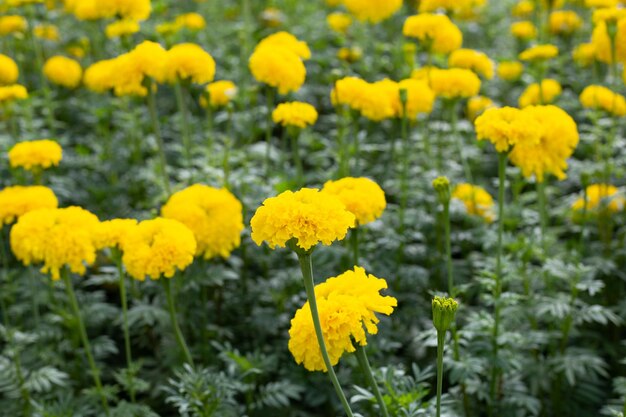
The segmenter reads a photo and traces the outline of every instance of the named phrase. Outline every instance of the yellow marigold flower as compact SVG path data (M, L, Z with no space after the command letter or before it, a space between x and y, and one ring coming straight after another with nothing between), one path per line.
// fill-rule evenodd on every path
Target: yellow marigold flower
M148 19L151 13L152 8L151 4L151 0L105 0L105 2L113 2L114 15L119 15L122 19L126 19L138 21L142 21Z
M386 206L386 201L384 192L380 186L375 182L368 178L361 177L359 178L347 177L334 181L327 181L324 185L322 192L330 194L338 198L355 217L358 225L363 225L372 222L381 216Z
M13 222L21 216L33 210L44 208L58 208L58 201L53 191L47 187L41 186L11 186L0 190L0 228L5 224L9 224Z
M456 15L465 15L477 8L485 5L487 0L422 0L419 5L419 12L434 12L440 10L444 10L452 13Z
M94 238L100 223L95 215L79 207L70 207L61 209L51 208L44 208L31 211L21 216L12 229L10 238L11 248L17 259L28 266L34 263L43 263L41 273L50 273L53 280L58 280L60 276L60 270L66 266L73 272L81 275L85 273L87 265L93 264L96 258L97 247Z
M111 23L106 26L105 31L106 36L110 39L120 37L127 36L139 32L140 28L138 21L125 19L127 20L119 20Z
M25 32L28 26L26 19L24 17L17 15L8 15L0 17L0 36L3 36L14 33L20 33Z
M371 23L378 23L388 18L397 12L402 7L403 1L401 0L343 0L343 3L350 13L354 15L359 21L367 21Z
M553 103L556 98L562 93L562 88L559 82L553 79L545 79L541 81L541 89L538 83L530 84L523 92L518 101L519 107L524 108L533 105L548 104Z
M616 116L626 116L626 99L622 95L615 93L611 90L605 87L596 85L591 85L584 89L579 98L581 103L585 108L600 109Z
M487 109L497 107L493 101L489 98L485 96L475 96L468 100L466 109L467 117L470 121L474 120Z
M49 24L43 24L35 27L33 32L35 36L41 39L52 41L60 41L60 36L59 31L57 26Z
M19 71L17 65L13 59L5 55L0 54L0 85L14 84L17 80L19 76Z
M76 88L81 82L83 71L79 63L73 59L58 55L50 58L46 61L43 67L43 73L50 82L71 89Z
M362 58L363 52L361 48L357 46L353 46L351 47L343 47L338 50L337 55L339 59L350 63L358 61Z
M523 73L524 67L522 63L515 61L504 61L499 63L497 70L498 77L504 80L509 81L515 81L519 79Z
M146 276L154 280L164 277L172 278L177 270L185 270L193 261L197 247L193 232L188 227L176 220L161 218L142 221L135 227L130 229L122 242L123 256L122 260L130 276L143 282Z
M593 13L592 20L595 25L601 22L608 23L615 23L622 19L626 17L626 9L619 8L615 7L609 8L602 8L594 11Z
M421 44L431 52L443 54L448 54L461 47L463 39L462 32L446 15L423 13L417 15L408 17L405 22L403 28L403 35L409 37L415 38L419 40Z
M537 34L537 29L533 23L529 21L522 21L520 22L515 22L511 24L510 29L510 33L516 38L523 40L528 40L536 38Z
M12 168L21 167L27 170L46 169L52 166L58 166L62 158L62 148L57 142L48 139L40 140L21 142L14 145L8 153L9 161Z
M102 93L113 88L114 81L113 78L113 70L116 64L116 59L109 59L107 60L97 61L91 65L85 70L84 77L84 85L90 90L98 93Z
M179 27L183 27L193 31L203 30L206 26L206 22L203 16L198 13L192 13L187 13L177 16L173 23Z
M333 12L327 16L327 23L330 28L334 31L341 34L345 34L349 28L352 24L352 17L344 13L338 12Z
M437 70L440 70L440 68L433 66L431 66L427 65L417 69L412 70L411 77L412 79L429 81L430 77L430 73Z
M203 84L213 81L215 74L215 62L212 56L196 44L188 43L184 43L173 46L165 55L165 59L162 65L159 82L175 83L179 81L188 79L197 84Z
M317 111L314 106L307 103L299 102L291 102L289 103L281 103L272 111L272 118L274 122L283 126L291 126L301 128L313 125L317 121L318 115Z
M133 229L133 228L137 226L137 220L133 219L112 219L114 220L102 221L95 234L96 245L99 249L108 248L113 248L122 249L126 238Z
M572 53L573 58L579 65L583 67L587 67L595 61L596 57L596 49L594 43L584 43L577 46Z
M113 1L115 0L65 0L64 5L67 12L74 14L75 17L80 20L95 20L104 18L113 17L116 13Z
M368 84L366 90L363 91L357 108L363 116L373 121L381 121L390 118L397 117L400 109L399 96L399 85L394 81L388 79L384 79L374 83Z
M306 76L306 69L300 57L292 51L287 48L272 46L261 48L256 48L249 61L249 67L252 74L257 81L278 89L280 94L285 94L299 90L304 83Z
M158 43L149 41L144 41L139 44L131 51L131 55L135 64L137 71L141 72L144 76L157 79L160 74L160 65L167 57L168 52Z
M363 268L356 266L350 270L336 277L332 277L315 287L315 291L324 338L332 366L336 365L344 352L355 352L353 341L364 347L367 343L366 333L377 334L379 320L375 313L390 315L398 303L394 297L381 295L380 291L388 288L385 280L366 273ZM291 322L289 348L297 363L302 364L308 371L327 371L321 355L319 345L315 343L316 337L309 304L307 301L302 308L297 311Z
M585 6L589 8L607 8L616 7L618 4L618 0L585 0Z
M442 70L433 70L430 74L430 86L438 97L442 97L447 99L462 98L468 98L476 95L480 92L481 83L480 79L475 73L470 70L457 68Z
M485 53L470 49L459 49L451 53L448 59L448 65L451 67L469 69L482 76L487 79L492 79L494 75L494 63Z
M478 216L490 223L495 220L494 209L494 202L492 196L483 188L479 186L466 183L461 183L455 187L452 194L452 198L459 200L463 203L468 214Z
M266 199L262 206L258 208L251 221L252 232L251 237L258 246L265 240L271 248L284 247L291 239L300 248L306 251L319 243L330 245L333 241L342 239L346 236L348 229L355 226L355 216L347 210L342 202L337 198L315 189L304 188L296 192L286 191L275 197Z
M522 0L515 5L512 10L512 15L515 17L528 17L533 13L534 9L534 2L530 0Z
M542 45L537 45L529 48L519 54L519 59L523 61L534 61L547 60L553 58L557 56L559 52L557 46L549 44L544 44Z
M262 21L266 27L279 27L285 22L286 18L285 14L279 9L274 7L269 7L262 11L260 17Z
M534 106L526 107L523 111L538 121L542 127L542 134L538 143L521 142L516 145L509 155L511 162L522 170L522 174L526 177L534 176L538 182L543 182L545 174L553 174L560 180L566 179L565 170L567 166L567 160L573 153L579 141L579 135L575 121L564 110L552 105L546 106Z
M606 210L610 213L615 213L623 210L626 202L626 200L619 192L618 188L612 185L606 184L593 184L586 188L587 201L585 206L585 200L584 196L576 200L572 205L572 209L578 211L586 210L589 211L596 211L602 208Z
M583 21L577 13L572 11L559 10L561 11L555 11L550 14L549 23L550 33L558 35L570 35L582 27Z
M475 120L475 126L478 141L489 140L494 146L497 152L508 152L511 148L521 143L536 144L538 143L543 133L542 127L536 119L529 114L515 108L509 107L487 109L484 113Z
M311 56L310 50L306 42L298 40L295 36L287 32L283 31L268 36L259 42L255 49L258 50L266 47L275 48L284 48L294 53L303 60L308 60Z
M596 53L596 59L602 62L610 64L612 61L612 42L607 30L607 24L604 22L599 22L595 27L592 33L592 44L594 45ZM626 62L626 18L617 21L617 31L615 36L616 56L617 60L621 62Z
M25 87L18 84L6 86L0 86L0 103L26 99L28 98L28 93Z
M207 84L205 91L207 92L209 99L209 104L213 107L218 107L225 106L230 103L232 99L238 94L238 88L232 81L222 80ZM204 95L200 97L200 103L202 107L207 107L207 102L206 98Z
M432 112L436 96L426 80L410 79L406 79L398 82L398 90L406 90L407 98L406 107L407 117L410 119L414 119L420 114L427 114ZM403 110L399 91L397 100L395 105L397 109L397 117L403 117Z
M364 91L368 88L369 84L361 78L355 77L345 77L336 81L330 95L331 101L333 105L345 105L357 111L361 107L360 102L364 94Z

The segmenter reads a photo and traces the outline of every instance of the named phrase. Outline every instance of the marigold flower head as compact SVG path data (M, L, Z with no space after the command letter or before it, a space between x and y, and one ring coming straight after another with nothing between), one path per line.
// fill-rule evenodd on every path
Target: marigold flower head
M62 56L53 56L46 61L43 67L43 73L50 82L71 89L76 88L81 82L83 71L79 63L73 59Z
M33 210L44 208L58 208L58 201L53 191L47 187L41 186L11 186L0 190L0 229L4 223L9 224L13 222L21 216Z
M498 152L508 152L514 146L521 143L536 144L538 143L542 134L542 126L530 115L518 109L510 107L505 107L501 108L494 108L488 109L474 121L478 140L489 140Z
M311 56L311 52L306 42L298 40L295 36L285 31L281 31L268 36L259 42L255 49L259 49L267 47L274 48L284 48L294 53L303 60L308 60Z
M618 4L618 0L585 0L585 6L589 8L607 8L616 7Z
M18 143L12 147L8 153L9 160L11 167L21 167L27 170L44 169L58 165L62 158L62 149L58 143L52 140L44 139L45 140L28 141Z
M127 236L138 223L136 219L115 219L101 222L95 234L96 245L99 249L108 248L112 248L121 249Z
M361 78L349 76L351 77L345 77L336 81L330 95L331 101L333 105L345 105L357 111L361 107L360 104L365 91L368 87L369 84Z
M545 79L541 81L541 89L538 83L530 84L523 92L518 101L519 107L522 108L533 105L548 104L553 103L556 98L562 93L562 88L559 82L553 79Z
M484 6L487 2L487 0L422 0L419 4L419 12L434 12L440 10L444 10L452 13L456 15L465 15L477 8Z
M600 109L616 116L626 116L626 99L622 95L615 93L611 90L605 87L597 85L591 85L584 89L580 96L580 101L584 108Z
M436 96L426 80L408 79L398 82L398 87L399 91L405 90L407 99L406 104L406 111L408 119L415 119L420 114L427 114L432 112ZM398 93L398 98L396 103L397 111L397 117L403 117L403 107Z
M261 48L256 48L249 60L249 67L252 74L257 81L278 89L280 95L299 90L304 83L306 76L306 69L300 57L291 50L287 48L272 46Z
M0 103L13 101L16 100L23 100L28 98L28 93L25 87L18 84L13 84L15 85L0 86Z
M387 19L398 11L402 7L403 1L401 0L343 0L343 3L350 13L354 15L359 21L367 21L375 24Z
M379 320L375 313L390 315L397 305L397 300L390 296L381 296L380 291L387 288L387 282L383 279L367 274L363 268L357 266L336 277L332 277L315 287L315 291L323 334L332 366L336 365L344 353L356 351L352 340L362 346L367 344L366 332L370 334L377 334ZM327 371L319 346L315 341L316 337L309 303L307 301L302 308L297 311L291 322L289 348L297 363L302 364L308 371Z
M237 86L231 81L223 80L207 84L205 91L207 92L209 99L209 104L213 107L219 107L228 105L238 92ZM207 100L204 95L200 97L200 103L202 107L207 107Z
M81 275L85 273L87 265L91 265L95 261L97 247L94 238L100 223L95 215L79 207L70 207L61 209L51 208L44 208L31 211L21 216L12 229L10 238L11 248L17 259L28 266L34 263L43 263L42 273L50 273L53 280L58 280L60 276L60 270L66 266L73 272Z
M523 64L517 61L504 61L499 63L497 70L498 77L504 80L509 81L517 81L521 76L524 70Z
M527 17L533 14L534 8L534 2L531 0L522 0L515 4L512 10L512 17Z
M489 98L485 96L475 96L468 100L466 109L467 117L470 121L473 121L481 114L487 109L497 107L493 101Z
M327 23L330 28L334 31L341 34L345 34L349 28L352 24L352 17L347 14L339 12L333 12L327 16Z
M490 223L495 220L494 209L494 202L492 196L483 188L479 186L466 183L461 183L455 187L452 194L452 198L455 199L460 200L464 205L468 214L478 216Z
M448 54L461 47L463 39L462 31L445 15L425 13L407 17L403 27L403 35L409 37L415 38L419 40L421 44L431 52L443 54Z
M532 22L528 21L521 21L519 22L515 22L511 24L510 28L510 32L515 38L523 40L530 40L536 38L537 34L537 28Z
M572 11L559 10L561 11L555 11L550 14L549 21L549 29L552 34L561 35L570 35L582 27L583 21L577 13Z
M624 209L626 202L626 200L617 187L609 184L591 184L586 189L586 205L585 202L585 198L583 195L572 204L572 209L576 211L599 211L599 209L603 209L609 213L616 213Z
M193 13L187 13L177 16L174 21L174 24L179 27L188 29L194 31L203 30L206 26L206 22L203 16L198 13L191 12Z
M141 21L148 19L151 12L151 0L65 0L65 10L75 15L78 20L94 20L118 16L122 19Z
M162 217L177 220L186 226L193 232L197 244L196 255L209 259L216 257L228 258L233 250L240 246L241 234L244 228L243 221L242 205L238 199L225 188L219 189L200 184L196 184L173 194L161 210Z
M356 217L356 221L358 225L363 225L372 222L381 216L386 206L386 201L384 192L378 184L370 179L362 177L359 178L348 177L333 181L327 181L324 185L322 192L335 196L345 205L346 209Z
M605 8L601 8L594 11L592 17L593 24L597 24L601 22L608 23L616 23L620 20L626 17L626 9L614 7L609 7Z
M538 182L543 182L546 174L551 174L562 180L566 178L567 159L572 155L579 141L579 135L576 123L564 110L552 105L545 106L533 106L527 107L522 111L529 115L539 122L542 127L542 134L539 142L535 143L526 142L518 143L512 150L509 156L512 163L522 170L522 174L526 177L534 176Z
M0 85L7 85L14 84L17 80L19 76L19 71L17 65L13 59L3 54L0 54Z
M592 44L594 45L596 54L595 55L597 60L608 64L612 63L613 57L612 42L608 32L607 25L605 22L599 22L595 27L592 33ZM624 62L626 61L626 17L617 22L616 26L617 30L615 36L615 53L617 61Z
M130 229L122 242L123 255L122 260L130 276L141 281L145 280L146 276L154 280L164 277L172 278L177 270L184 270L192 263L197 247L193 232L188 227L176 220L161 218L141 221L136 227Z
M95 62L88 67L87 67L84 73L84 85L90 90L99 93L103 93L113 88L114 83L113 76L113 69L116 64L116 59L108 59Z
M596 46L592 43L582 43L576 47L572 53L573 58L579 65L583 67L587 67L595 61L596 57Z
M57 26L49 24L43 24L35 27L33 31L34 35L38 38L50 41L60 41L60 36L59 31Z
M175 83L182 80L189 80L194 83L201 84L207 83L213 81L215 74L215 62L212 56L196 44L188 43L183 43L174 46L166 52L161 68L161 73L158 79L160 82Z
M470 49L459 49L451 53L448 59L448 65L451 67L469 69L482 76L487 79L492 79L494 75L494 63L485 53Z
M442 97L447 99L466 98L474 96L478 94L480 90L481 84L480 78L476 74L470 70L458 68L441 70L434 70L430 72L430 85L432 89L438 97Z
M368 83L366 90L363 91L358 104L358 109L362 116L377 122L390 118L397 117L401 109L399 86L397 82L388 79L384 79L373 83Z
M287 242L293 239L295 244L300 248L306 251L319 243L330 245L333 241L342 239L346 236L348 229L355 226L355 216L347 210L342 202L337 198L326 193L322 193L316 189L304 188L296 192L286 191L279 195L265 200L262 206L258 208L251 221L252 232L251 237L258 246L265 240L271 248L286 246Z
M8 15L4 16L0 16L0 36L5 36L9 34L25 32L28 26L26 19L24 17L17 15Z
M118 20L107 25L105 29L105 33L107 38L111 39L130 35L139 32L140 28L139 21L134 20L125 19L127 20Z
M557 46L549 44L543 44L530 47L519 54L519 59L523 61L537 61L548 60L557 56L558 54L558 50Z
M313 125L317 121L318 115L317 111L314 106L307 103L299 102L292 102L288 103L281 103L272 111L272 118L274 122L283 126L290 126L300 128L304 128Z

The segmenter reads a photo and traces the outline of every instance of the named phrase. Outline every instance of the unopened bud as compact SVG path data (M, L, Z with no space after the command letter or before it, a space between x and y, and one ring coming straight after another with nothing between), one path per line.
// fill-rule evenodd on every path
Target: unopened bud
M458 308L458 303L452 298L448 298L435 296L432 301L433 324L438 332L446 332L455 319L456 312Z
M440 203L445 205L449 203L451 198L451 191L450 182L448 178L444 176L440 176L433 180L432 185L437 194L438 199Z

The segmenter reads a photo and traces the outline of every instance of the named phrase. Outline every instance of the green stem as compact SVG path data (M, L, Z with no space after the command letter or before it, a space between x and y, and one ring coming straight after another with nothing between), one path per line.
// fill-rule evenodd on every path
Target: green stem
M153 89L153 82L149 81L148 88L147 101L153 130L157 143L158 152L160 161L160 167L164 188L168 196L171 194L171 188L168 173L167 162L165 152L165 148L157 112L155 96Z
M206 112L206 116L207 146L207 158L209 167L213 166L214 144L213 136L214 134L214 117L213 110L210 103L210 98L207 92L206 96L207 100Z
M456 109L458 100L453 100L449 103L450 113L451 135L453 140L457 147L457 151L461 159L465 177L467 182L473 183L473 177L471 169L468 161L467 160L466 154L463 150L462 136L458 135L458 115Z
M231 145L236 142L233 133L233 111L232 106L229 105L228 111L227 130L227 136L224 141L223 157L222 162L224 181L224 187L230 190L230 184L229 180L230 172L230 160L229 162Z
M450 297L454 297L456 292L454 286L453 275L453 271L451 249L451 235L450 218L449 211L450 205L449 201L443 204L443 218L445 234L446 260L447 275L448 285L448 292Z
M406 112L406 102L402 102L403 111L401 121L401 131L403 147L402 164L401 181L400 188L401 186L400 208L399 207L400 234L404 236L405 224L405 212L408 201L408 188L409 162L410 148L409 135L408 120Z
M129 374L129 390L132 403L135 403L134 377L132 367L132 358L130 337L128 323L128 310L126 290L126 283L124 270L121 256L118 252L117 257L117 263L119 279L119 286L122 309L123 329L125 348L125 353Z
M443 372L443 357L445 337L445 332L438 331L437 336L438 343L437 348L437 387L436 410L436 416L440 417L441 413L441 398L442 394Z
M548 215L546 207L546 201L545 182L541 181L536 183L537 189L538 201L540 217L540 224L541 242L544 253L544 255L547 251L548 247L547 248L546 234L548 223Z
M265 174L266 178L269 178L271 165L270 162L270 157L271 143L273 124L272 115L272 111L274 106L275 94L273 87L268 87L266 97L266 106L267 110L265 132L266 149L264 165L265 167Z
M382 411L383 417L390 417L384 400L373 374L367 355L365 347L355 342L356 356L360 367L365 376L367 382L370 386L374 393L376 399L379 405L380 410Z
M185 162L185 167L189 170L192 166L192 157L193 151L192 146L193 146L190 133L189 120L189 116L184 94L182 82L180 80L174 84L175 94L178 108L180 113L181 123L181 128L183 143Z
M359 265L359 229L357 224L357 227L353 228L350 232L350 239L351 243L352 255L353 266L355 266Z
M92 355L91 346L89 340L79 307L77 299L73 289L73 285L71 279L68 269L65 266L62 270L62 276L66 289L67 295L74 313L76 319L81 340L89 363L96 388L101 398L102 404L106 415L110 416L108 402L104 392L100 378L100 372Z
M315 331L323 360L328 372L329 377L336 392L348 417L354 417L347 399L340 385L331 363L327 350L321 326L315 294L311 253L297 253L303 277L304 284L310 308Z
M298 139L300 132L299 128L296 132L290 132L291 144L292 151L294 162L296 169L296 182L298 187L301 187L303 184L303 166L298 146Z
M176 340L184 356L185 361L193 367L194 363L191 355L181 331L176 316L176 312L175 305L171 289L170 278L161 278L165 291L167 300L170 317Z

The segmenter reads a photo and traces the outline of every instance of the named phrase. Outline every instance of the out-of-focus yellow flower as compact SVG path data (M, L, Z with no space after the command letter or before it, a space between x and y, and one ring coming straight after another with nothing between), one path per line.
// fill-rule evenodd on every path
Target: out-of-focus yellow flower
M17 80L19 76L19 70L14 60L6 55L0 54L0 85L7 85L14 84Z
M592 44L594 45L596 52L596 58L600 61L608 64L612 63L613 57L612 43L608 31L606 22L599 22L595 27L592 33ZM626 61L626 18L620 20L616 23L615 46L615 52L617 61L624 62Z
M197 244L196 255L208 260L217 257L228 258L231 252L239 246L241 241L241 234L244 228L242 206L241 202L225 188L219 189L200 184L195 184L172 195L161 210L162 217L177 220L189 228L193 233Z
M139 22L134 20L118 20L107 25L105 29L105 33L107 37L111 39L114 38L126 36L139 32L140 28Z
M601 208L605 212L612 213L616 213L623 210L626 202L626 200L623 195L621 195L618 188L612 185L606 184L592 184L586 188L586 196L587 198L586 205L584 196L581 197L574 202L571 208L576 211L600 211Z
M28 141L15 144L8 153L10 165L12 168L20 167L30 171L41 169L46 169L52 166L58 166L62 158L62 148L57 142L47 139L42 140Z
M158 78L159 82L166 82L172 84L184 80L189 80L194 83L201 84L207 83L213 81L215 74L215 62L212 56L204 50L198 45L190 43L183 43L174 46L165 53L165 59L161 67L161 72Z
M373 222L381 216L386 206L386 201L384 192L380 186L375 182L368 178L361 177L359 178L347 177L334 181L327 181L322 190L323 193L328 193L338 198L345 206L347 210L354 214L358 225L363 225Z
M452 198L459 200L463 203L468 214L478 216L490 223L495 220L494 209L494 202L492 196L483 188L479 186L466 183L461 183L455 187L452 194Z
M596 57L596 49L594 43L582 43L576 47L572 53L573 58L579 65L583 67L587 67L595 61Z
M405 79L398 83L399 94L396 102L397 112L397 117L403 117L403 107L399 96L401 90L405 90L407 98L406 105L406 111L408 119L415 119L420 114L428 114L432 112L436 96L426 80L410 79Z
M330 28L334 31L341 34L345 34L349 28L352 24L352 17L347 14L339 12L333 12L327 16L327 23Z
M354 15L359 21L367 21L376 24L390 17L398 11L402 7L403 1L401 0L343 0L343 3L350 13Z
M510 29L510 33L516 38L523 40L530 40L536 38L537 34L537 28L532 22L528 21L522 21L520 22L516 22L511 24Z
M225 106L230 103L233 98L238 94L238 88L232 81L222 80L208 84L205 90L209 98L209 104L213 107L218 107ZM204 95L200 97L200 103L202 107L207 107L207 103L206 96Z
M21 33L25 32L28 26L26 19L21 16L17 15L7 15L5 16L0 16L0 36L4 36L15 33Z
M534 10L534 2L530 0L522 0L515 4L512 10L512 15L515 17L527 17L531 16Z
M543 133L542 127L537 120L528 113L522 111L522 110L510 107L505 107L501 108L492 108L488 109L474 121L478 141L485 140L489 140L494 146L497 152L503 153L508 151L513 147L521 143L526 143L530 145L538 144Z
M470 121L474 121L475 119L487 109L497 107L493 101L489 98L485 96L475 96L468 100L466 109L467 117Z
M422 0L419 5L419 12L435 12L439 10L444 10L456 15L466 16L480 7L484 6L487 2L487 0Z
M302 59L307 61L311 56L311 52L306 42L298 40L295 36L287 32L283 31L268 36L261 40L255 49L261 49L266 47L286 49L294 53Z
M44 208L57 208L58 201L54 193L50 188L42 186L11 186L0 190L0 228L5 224L9 224L15 221L21 216L33 210Z
M365 89L357 93L353 108L361 113L361 115L373 121L377 122L390 118L397 117L400 109L399 96L399 87L397 82L388 79L384 79L373 83L364 83Z
M89 49L90 45L90 40L86 37L81 37L78 41L70 43L65 49L68 54L76 58L80 59L84 57Z
M443 54L448 54L461 47L463 39L462 31L445 15L425 13L422 13L417 15L408 17L405 22L403 28L403 35L409 37L418 39L423 47L431 52Z
M615 8L604 8L595 10L592 16L592 20L595 25L601 22L608 23L616 23L620 20L626 17L626 9L614 7Z
M172 278L177 270L185 270L193 261L197 247L193 232L186 226L177 220L160 218L145 220L129 230L122 243L123 256L122 260L130 276L142 282L147 277L156 280L162 277Z
M523 92L518 101L519 107L522 108L533 105L548 104L553 103L556 98L562 93L562 88L559 82L553 79L545 79L541 81L541 89L538 83L530 84Z
M24 86L17 84L5 86L0 86L0 103L9 102L16 100L23 100L28 98L28 94L27 90Z
M448 59L448 65L451 67L463 68L471 70L487 79L492 79L494 75L494 63L485 53L470 49L459 49L451 53Z
M589 8L595 8L599 9L606 8L610 8L617 7L618 5L618 0L585 0L585 6Z
M347 210L342 202L337 198L315 189L304 188L296 192L286 191L276 197L266 199L262 206L258 208L251 221L252 232L251 236L254 242L260 246L265 240L271 248L286 246L287 242L291 241L301 249L307 251L319 243L330 245L333 241L342 239L346 236L348 229L355 226L355 216Z
M519 54L519 59L523 61L542 61L551 59L557 56L559 52L557 46L549 44L543 44L530 47Z
M165 22L158 24L155 28L158 34L165 36L169 36L174 34L181 30L180 26L173 22Z
M72 272L83 275L86 271L86 265L91 265L95 261L97 248L95 240L100 223L95 215L79 207L69 207L60 209L52 208L44 208L31 211L23 215L12 228L10 238L11 248L17 259L28 266L34 263L43 263L41 273L49 273L54 281L60 279L60 269L67 267Z
M83 72L82 68L78 62L70 58L56 55L50 58L46 61L43 67L43 72L46 78L51 82L58 85L71 89L78 87L81 83Z
M261 20L266 27L272 27L272 28L281 26L285 22L286 18L285 14L279 9L274 7L269 7L262 11L260 16Z
M187 13L177 16L173 23L179 27L188 29L192 31L198 31L204 29L206 26L206 21L203 16L198 13L192 13Z
M95 234L96 246L100 249L109 248L122 249L126 238L128 235L137 224L137 220L133 219L112 219L114 220L102 221Z
M60 41L60 36L59 31L57 26L49 24L43 24L35 27L33 31L35 36L41 39L52 41Z
M116 64L115 58L96 62L87 67L84 73L84 85L90 90L99 93L103 93L113 88L114 84L113 75L113 70Z
M355 352L354 342L364 347L367 343L366 332L373 335L377 333L379 320L375 313L390 315L397 305L397 300L390 296L381 296L380 291L387 288L387 282L383 279L367 274L363 268L357 266L336 277L330 278L315 287L315 291L323 335L330 360L331 365L336 365L345 352ZM316 337L310 307L308 301L298 310L291 321L289 349L298 364L302 364L308 371L327 371L318 345L312 342Z
M503 61L498 64L497 71L498 77L504 80L509 81L517 81L521 76L524 70L523 64L517 61Z
M458 68L450 69L438 69L430 71L430 85L432 89L438 97L442 97L447 99L468 98L476 95L480 92L481 83L480 79L475 73L470 70Z
M344 47L340 48L337 52L337 58L343 61L350 63L357 62L362 58L363 52L361 48L357 46L350 47Z
M603 86L595 85L591 85L584 89L579 98L581 103L585 108L600 109L610 114L621 117L626 115L626 99L621 95Z
M270 46L261 48L257 47L249 61L249 67L253 76L257 81L278 89L280 95L299 90L304 83L306 76L306 69L300 57L290 49L276 46Z
M138 21L146 20L150 16L151 10L151 0L65 0L65 10L70 13L74 14L77 19L82 20L94 20L106 18L111 18L116 16L122 19L126 19Z
M307 103L299 102L291 102L289 103L281 103L272 111L272 118L274 122L283 126L289 126L303 128L313 125L317 121L318 115L317 111L314 106Z
M559 10L561 11L555 11L550 14L549 23L550 33L558 35L570 35L582 27L583 21L577 13L572 11Z

